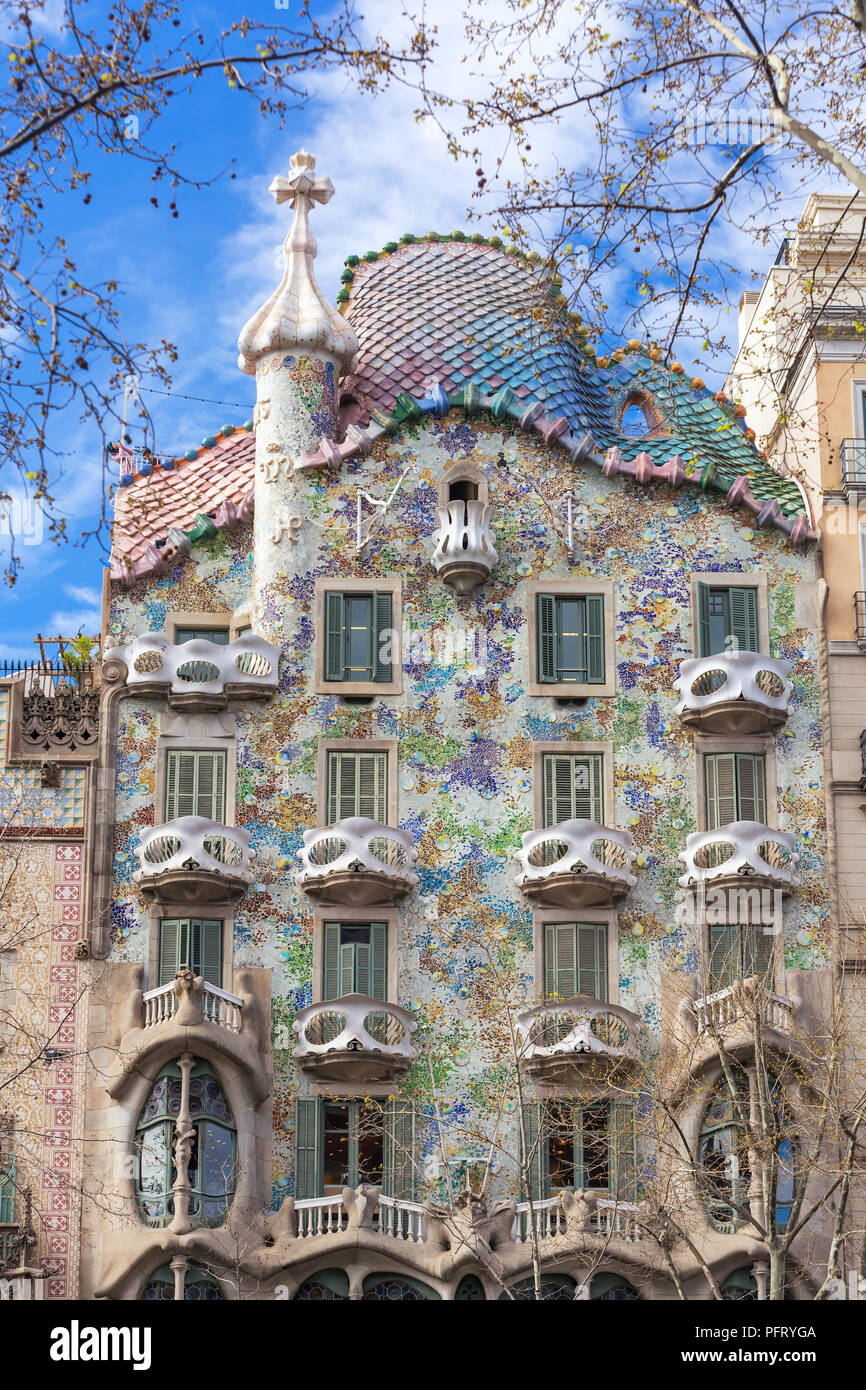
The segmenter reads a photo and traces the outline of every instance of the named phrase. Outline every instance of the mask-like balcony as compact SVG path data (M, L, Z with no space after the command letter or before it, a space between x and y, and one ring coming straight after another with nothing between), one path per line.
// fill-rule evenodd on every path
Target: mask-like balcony
M144 1007L144 1029L152 1029L176 1019L187 995L193 1000L193 1004L198 1010L201 1021L237 1034L241 1031L243 999L206 981L201 981L199 1001L194 1001L196 990L190 971L190 989L180 996L173 982L145 992L142 996Z
M794 835L754 821L737 821L712 830L687 835L686 849L677 856L686 868L679 880L680 887L695 888L701 885L721 890L747 890L751 888L774 890L787 893L797 885L794 868L800 856L794 852Z
M360 817L346 819L324 828L303 831L303 847L296 852L302 866L297 875L298 885L310 896L331 904L359 906L390 904L405 896L419 881L410 867L418 857L409 832Z
M133 876L143 895L158 902L195 904L234 901L243 895L252 879L251 863L255 853L249 849L249 833L242 829L223 825L198 816L185 816L142 831L136 853L140 866Z
M360 994L350 994L337 999L311 1004L297 1013L292 1026L299 1039L293 1053L299 1065L309 1074L323 1080L358 1083L390 1081L409 1070L417 1054L410 1040L417 1026L411 1013L401 1007Z
M469 593L487 579L498 558L489 524L491 512L489 505L477 499L466 500L452 500L438 509L439 526L433 536L435 547L432 563L441 579L459 594Z
M732 735L771 732L781 727L788 717L792 688L789 676L791 664L786 661L742 650L681 662L679 678L673 684L682 698L675 709L685 726L710 732Z
M193 639L178 645L172 644L164 634L148 633L123 646L105 652L105 661L121 660L127 668L126 685L132 692L150 697L164 697L173 709L193 711L212 711L224 709L230 700L269 699L277 689L280 650L252 633L242 635L225 646L203 639Z
M515 881L526 897L546 905L579 908L610 904L627 894L637 881L630 869L636 855L633 838L629 832L609 828L587 820L569 820L546 829L527 832L522 835L523 848L515 853L522 868Z
M600 1062L607 1068L638 1060L638 1016L627 1009L586 996L578 995L564 1001L547 1001L518 1015L516 1020L521 1054L528 1073L538 1080L570 1080L580 1071Z

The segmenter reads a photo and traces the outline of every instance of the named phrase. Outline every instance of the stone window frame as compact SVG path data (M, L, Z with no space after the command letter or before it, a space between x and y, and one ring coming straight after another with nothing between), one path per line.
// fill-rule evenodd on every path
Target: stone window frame
M478 500L485 506L489 504L489 481L480 468L469 459L458 459L451 463L446 463L438 487L438 507L447 507L449 500L448 496L450 485L459 481L471 481L478 485Z
M226 610L211 611L197 610L171 610L166 614L165 631L167 636L173 644L177 643L176 633L178 628L204 628L227 627L229 634L229 642L234 641L238 635L238 629L251 620L249 613L233 612Z
M694 747L696 774L696 824L699 831L707 830L705 761L707 754L726 753L750 753L764 756L767 824L771 829L779 829L778 814L778 797L773 793L777 785L777 770L774 739L770 734L741 735L736 737L704 734L696 734Z
M768 577L764 572L744 572L732 571L693 572L690 585L691 649L692 657L697 658L699 647L699 621L698 586L702 584L709 588L747 587L756 589L759 655L770 656Z
M327 817L327 765L329 752L385 752L387 756L387 825L397 828L399 821L399 740L395 738L341 738L327 739L318 740L316 782L316 804L317 828L326 828L330 823Z
M236 823L237 739L234 717L217 714L192 714L164 712L160 716L160 726L156 750L156 769L154 806L156 826L165 824L164 814L167 776L167 752L172 751L224 751L226 755L225 798L225 820L221 823L233 827ZM222 720L231 720L231 730L225 727Z
M604 824L612 828L615 823L614 756L614 745L612 741L599 740L593 741L549 741L541 740L532 742L532 788L534 829L543 829L544 812L543 759L546 754L594 754L602 756L603 797Z
M534 991L537 1003L544 1002L544 948L545 928L548 923L605 923L607 928L607 947L608 1003L619 1005L619 913L617 909L604 907L575 909L556 907L549 908L538 907L533 909L533 969Z
M348 699L402 694L402 577L343 578L336 575L316 579L314 594L314 689L316 694L329 694ZM391 593L392 611L392 629L396 635L391 682L362 681L329 681L325 679L326 599L327 592L354 593L369 593L374 592Z
M615 632L615 589L613 581L575 577L574 579L529 581L526 586L528 637L528 659L529 665L527 691L530 697L547 697L557 699L583 699L615 696L616 690ZM538 680L537 625L537 598L539 594L580 597L600 594L604 602L604 651L605 681L599 684L543 683Z

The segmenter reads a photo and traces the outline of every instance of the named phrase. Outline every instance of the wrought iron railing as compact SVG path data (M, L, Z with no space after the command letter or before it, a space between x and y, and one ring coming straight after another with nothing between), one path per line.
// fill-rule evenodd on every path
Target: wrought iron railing
M844 487L866 488L866 440L856 439L843 439L841 445L842 478Z

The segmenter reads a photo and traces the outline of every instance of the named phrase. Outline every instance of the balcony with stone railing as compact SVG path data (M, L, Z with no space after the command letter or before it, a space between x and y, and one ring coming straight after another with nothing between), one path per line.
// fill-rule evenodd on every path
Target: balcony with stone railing
M189 711L214 711L224 709L231 700L268 700L277 688L280 649L249 632L224 646L199 637L180 644L172 644L163 633L147 633L105 653L105 661L122 661L127 668L126 687L139 695L166 699L171 708Z
M630 832L613 829L588 820L569 820L546 829L527 832L522 835L523 848L515 853L522 869L514 881L527 897L542 904L578 909L611 904L626 895L637 881L630 868L636 857L633 838Z
M675 710L686 727L728 735L742 735L773 732L784 724L788 716L792 691L789 662L747 651L739 650L681 662L679 678L674 682L674 689L682 696Z
M794 1002L767 989L757 977L749 977L723 989L695 999L694 1010L697 1027L700 1032L720 1033L741 1022L755 1019L757 1014L768 1027L782 1033L791 1033L794 1020Z
M371 819L359 817L345 819L328 827L303 831L303 847L296 852L302 866L297 874L297 884L310 896L331 904L359 906L392 904L409 893L419 880L411 867L418 853L408 832L397 828L383 825Z
M797 884L794 869L800 857L794 850L794 835L754 821L737 821L709 831L694 833L687 836L685 850L678 855L686 870L679 880L680 887L692 889L747 890L753 889L789 893ZM752 920L751 916L744 918L736 915L730 920Z
M198 816L184 816L142 831L136 853L140 867L132 876L144 896L159 902L197 904L235 901L244 894L252 878L251 864L255 853L249 849L249 833L241 828L227 826Z
M435 544L432 563L439 577L459 594L469 593L487 579L498 558L490 527L491 507L478 499L467 500L455 499L438 509L439 526L432 538Z
M362 994L349 994L337 999L311 1004L297 1013L292 1026L299 1039L293 1053L299 1065L308 1075L321 1080L362 1085L371 1082L389 1082L408 1071L417 1055L411 1040L417 1026L412 1013L400 1007Z
M636 1014L622 1007L582 995L576 995L564 1001L551 1000L518 1014L516 1020L521 1057L528 1073L536 1080L569 1082L583 1071L596 1071L600 1063L605 1070L637 1062L639 1020Z
M233 1033L241 1033L243 1001L240 997L193 975L183 966L175 981L143 993L144 1017L144 1029L153 1029L176 1021L185 1000L189 999L195 1012L195 1021L209 1023ZM180 988L177 983L178 976L181 981Z
M535 1202L517 1202L511 1232L512 1240L518 1244L531 1243L533 1232L537 1241L562 1240L571 1235L581 1233L601 1238L606 1243L614 1239L632 1243L645 1238L641 1223L642 1209L639 1204L619 1200L590 1191L578 1193L569 1190Z

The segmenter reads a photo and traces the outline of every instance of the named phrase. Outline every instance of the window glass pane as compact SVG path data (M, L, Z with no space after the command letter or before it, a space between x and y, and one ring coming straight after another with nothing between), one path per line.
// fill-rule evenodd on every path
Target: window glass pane
M358 1117L358 1167L357 1182L381 1186L383 1174L383 1130L381 1109L375 1106L361 1106Z
M219 645L229 645L229 627L178 627L175 631L175 644L181 644L194 639L204 639Z
M549 1108L547 1119L547 1138L550 1187L552 1192L567 1189L573 1189L579 1185L575 1169L574 1136L574 1120L572 1107L553 1103Z
M584 682L587 676L585 616L585 601L581 598L558 598L559 635L559 679L564 682Z
M609 1160L609 1105L583 1107L582 1120L583 1171L583 1185L592 1188L608 1189L610 1185Z
M330 1195L341 1190L350 1181L349 1107L345 1105L326 1105L324 1119L323 1168L322 1195Z
M372 595L354 595L347 598L347 678L351 680L372 680L371 655Z
M727 590L715 588L710 588L708 595L708 607L710 654L723 653L726 649L726 640L730 629L729 598Z

